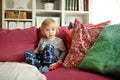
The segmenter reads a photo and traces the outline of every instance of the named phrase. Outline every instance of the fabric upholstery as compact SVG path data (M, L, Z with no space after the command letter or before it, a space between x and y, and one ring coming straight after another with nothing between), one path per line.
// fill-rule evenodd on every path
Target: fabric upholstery
M106 75L110 75L114 76L113 75L118 78L120 79L120 43L119 45L120 41L120 33L119 35L120 28L120 24L116 24L114 25L109 25L104 27L100 35L95 43L90 49L87 53L81 64L79 64L78 69L81 70L81 69L83 70L92 71L90 72L95 72Z
M103 27L104 26L97 26L99 27L94 26L90 26L88 27L87 25L87 27L83 24L77 19L75 19L75 25L72 39L71 44L70 50L69 50L67 55L65 59L63 64L65 68L66 67L77 67L84 57L89 48L93 45L99 35L99 34L101 31ZM105 23L104 24L105 26Z
M43 74L46 76L47 80L115 80L113 78L107 77L105 76L92 73L92 75L90 72L80 71L74 68L67 68L61 67L57 69Z
M17 30L7 30L7 29L0 29L0 61L6 61L7 62L7 61L24 61L23 57L24 51L28 50L29 49L29 50L34 50L34 48L36 47L39 39L41 36L39 30L35 28L28 28L28 29L24 29L22 30L21 29L19 30L18 28ZM102 75L95 74L90 72L86 72L86 71L79 71L76 69L75 68L63 68L63 67L60 67L57 69L52 71L49 71L49 72L43 74L46 76L47 80L68 80L69 79L69 80L88 80L89 79L89 80L115 80L109 77L107 77ZM9 66L6 65L7 68L6 69L2 69L5 68L4 66L3 66L4 62L0 62L1 66L0 67L1 70L0 70L1 76L0 79L2 79L4 78L8 80L9 77L6 77L6 75L9 75L10 76L11 75L12 77L15 77L16 80L16 76L13 76L13 74L17 75L17 73L13 73L13 71L16 72L16 68L12 68ZM30 70L30 73L26 76L26 71L29 72L29 69L23 66L22 66L23 69L19 69L19 70L17 70L17 71L20 71L20 75L19 78L20 80L23 80L25 78L27 79L27 78L30 78L33 79L33 78L30 77L33 77L36 78L40 76L37 74L37 77L34 77L34 73L38 73L38 71L36 72L37 69L36 67L34 67L35 70L33 70L33 71L32 70ZM58 37L61 37L66 45L66 35L65 35L65 32L62 30L67 29L68 27L60 27L60 33L59 34L57 34ZM7 71L10 72L11 74L9 75L9 73L8 73L5 75L5 74L3 74L1 72L6 72ZM27 69L27 70L21 72L20 70ZM18 69L20 66L16 66ZM33 76L28 77L29 76L29 74ZM42 78L42 77L39 78L39 80L42 80L42 79L40 79L40 78ZM37 33L37 30L38 30L39 33ZM40 37L38 37L38 34L39 34ZM32 65L28 65L33 67ZM10 71L7 70L9 69ZM15 67L14 65L13 67ZM31 73L31 71L33 72ZM11 77L10 79L12 79ZM11 63L10 64L11 65ZM12 73L11 72L12 71ZM17 78L18 79L18 77ZM96 31L96 30L95 30ZM35 71L35 72L34 71ZM35 79L34 80L35 80Z
M39 72L36 67L25 63L15 62L0 62L0 80L47 80L45 75Z
M38 41L37 28L33 27L25 29L23 29L7 30L9 29L0 29L0 61L14 61L23 62L24 60L24 52L27 50L33 50L36 46Z

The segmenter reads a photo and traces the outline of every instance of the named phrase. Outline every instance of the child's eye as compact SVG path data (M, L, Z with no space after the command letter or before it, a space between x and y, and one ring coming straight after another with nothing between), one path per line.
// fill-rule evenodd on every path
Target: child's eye
M56 30L54 29L53 27L52 31Z
M46 29L46 31L49 31L49 29Z

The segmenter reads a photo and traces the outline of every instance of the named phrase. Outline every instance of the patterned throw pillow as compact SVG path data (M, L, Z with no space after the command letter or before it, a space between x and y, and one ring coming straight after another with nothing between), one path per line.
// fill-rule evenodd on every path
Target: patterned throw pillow
M84 26L78 19L75 19L75 23L74 32L73 34L71 46L69 51L64 61L63 66L66 67L77 67L81 62L89 48L91 47L97 38L102 29L102 27L89 27L89 28Z
M96 24L95 26L94 24L91 23L84 24L84 26L86 26L89 29L88 31L90 32L91 35L91 38L96 38L96 37L92 37L92 36L98 36L97 33L99 33L99 30L96 30L96 27L97 29L102 29L97 27L104 27L106 24L110 24L112 22L109 20L104 22L101 22L102 23ZM66 36L66 47L67 47L67 50L69 53L70 47L71 47L72 37L73 37L74 27L71 28L69 28L69 26L68 26L68 29L67 28L64 29L64 28L62 32L64 31L65 32L65 36ZM95 40L95 39L91 39L91 40ZM95 32L96 34L94 34ZM94 35L92 35L93 33ZM90 30L90 31L89 30Z

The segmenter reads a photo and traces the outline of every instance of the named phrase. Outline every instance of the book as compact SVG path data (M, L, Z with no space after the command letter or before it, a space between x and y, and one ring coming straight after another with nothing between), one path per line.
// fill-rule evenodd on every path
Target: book
M66 0L65 5L65 9L68 10L68 0Z
M69 0L66 0L66 10L69 10Z
M67 0L67 7L68 5L67 9L69 12L70 8L70 0Z
M70 11L74 11L75 9L75 8L76 2L75 4L76 0L70 0L69 5Z
M88 5L89 7L88 2L89 4L88 0L84 0L84 11L88 11Z
M79 11L84 11L84 0L79 0L79 5L78 3L79 7Z
M77 0L71 0L71 9L73 12L75 8L74 4L76 3L73 3Z
M72 0L69 0L69 10L71 11L73 6L72 5Z
M74 11L77 11L78 9L78 0L74 0Z

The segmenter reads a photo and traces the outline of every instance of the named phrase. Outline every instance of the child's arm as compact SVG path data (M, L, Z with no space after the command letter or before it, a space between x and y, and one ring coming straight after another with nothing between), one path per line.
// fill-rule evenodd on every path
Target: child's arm
M57 62L53 64L52 63L49 67L49 70L53 70L59 67L60 67L60 64L61 66L64 59L66 53L66 49L64 44L61 38L59 41L59 44L57 46L59 49L61 53L59 57Z

